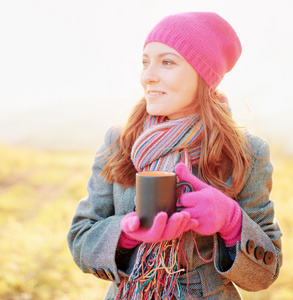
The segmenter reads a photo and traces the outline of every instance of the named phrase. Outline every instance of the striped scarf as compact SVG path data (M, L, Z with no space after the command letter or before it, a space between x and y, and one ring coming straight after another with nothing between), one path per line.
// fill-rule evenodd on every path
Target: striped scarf
M178 162L182 162L190 167L198 163L200 152L199 140L200 140L202 129L202 124L199 120L199 116L192 115L181 119L164 122L164 117L158 116L148 116L145 121L144 125L143 132L135 142L132 149L131 158L137 171L147 171L151 170L170 171L174 171L175 166ZM196 148L191 148L190 145L198 144Z
M145 121L142 133L134 143L131 154L131 158L135 167L138 172L151 170L170 171L174 171L175 165L181 161L191 168L194 165L198 163L200 154L200 146L192 148L193 145L199 145L202 129L202 125L198 115L192 115L186 118L164 122L164 117L149 115ZM176 291L182 297L181 286L178 279L182 270L180 266L185 257L183 249L185 234L182 234L179 238L152 244L142 243L138 251L134 268L128 279L125 279L121 284L116 300L121 299L133 300L138 299L148 300L151 299L171 299Z

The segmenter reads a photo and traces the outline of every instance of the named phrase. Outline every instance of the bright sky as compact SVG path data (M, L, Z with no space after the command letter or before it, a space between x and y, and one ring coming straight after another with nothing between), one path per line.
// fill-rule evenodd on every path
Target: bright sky
M228 1L190 0L112 0L107 1L91 0L11 0L0 2L0 143L41 145L71 146L81 145L94 147L105 129L112 124L125 120L130 108L142 95L139 79L141 60L142 45L147 33L160 19L169 14L186 11L214 11L221 15L234 27L240 38L243 48L242 56L234 68L226 77L221 85L221 89L227 94L237 121L248 126L270 140L284 140L287 147L293 150L293 144L287 137L292 130L293 120L293 103L290 89L293 76L293 32L292 5L290 0Z

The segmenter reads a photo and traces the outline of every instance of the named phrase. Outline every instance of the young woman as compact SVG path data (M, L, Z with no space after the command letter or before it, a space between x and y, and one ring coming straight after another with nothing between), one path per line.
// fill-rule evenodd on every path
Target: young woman
M262 139L239 129L232 119L227 98L218 91L217 87L226 73L232 69L241 54L241 44L233 28L217 14L206 12L189 12L169 16L160 21L147 36L143 51L141 81L145 95L134 108L124 128L110 128L106 134L105 139L96 156L88 186L88 196L79 202L68 236L69 246L76 264L85 272L90 272L98 278L112 281L105 299L241 299L235 285L249 291L256 291L268 288L277 278L282 263L281 244L281 231L274 217L273 202L269 200L272 183L272 165L270 161L268 144ZM185 207L168 218L165 212L158 212L150 229L141 228L135 209L135 173L147 170L175 171L179 180L189 182L195 188L193 192L181 192L180 205Z

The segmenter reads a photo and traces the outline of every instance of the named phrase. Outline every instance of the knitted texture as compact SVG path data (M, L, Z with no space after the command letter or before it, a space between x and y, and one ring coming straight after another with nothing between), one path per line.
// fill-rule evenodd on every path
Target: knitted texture
M236 245L237 242L241 240L242 222L242 211L239 205L235 203L235 208L233 216L230 223L230 227L227 228L226 232L222 231L220 234L223 239L225 244L227 247Z
M155 217L152 225L150 229L140 228L140 222L136 212L132 212L128 214L122 219L121 224L122 231L128 238L148 243L158 243L164 241L178 238L182 233L192 230L196 228L198 224L197 220L190 219L190 214L187 212L176 212L171 215L169 219L167 213L161 210Z
M212 89L216 88L222 80L225 74L231 70L234 66L241 54L242 49L240 41L236 33L229 23L217 14L212 12L187 12L168 16L161 20L151 31L145 40L144 47L151 42L161 42L171 47L181 54L186 60Z
M203 182L190 172L186 165L180 163L175 166L175 171L180 180L188 182L192 184L194 191L189 193L184 193L180 198L180 205L187 207L181 211L189 212L192 218L198 221L198 225L195 231L202 235L212 235L219 232L225 243L228 246L234 245L241 240L242 218L242 211L238 203L219 190Z
M177 120L172 120L168 122L164 122L164 117L158 116L148 116L146 119L144 125L144 131L135 142L132 149L131 157L137 171L157 170L166 171L174 171L175 164L181 161L190 167L198 162L200 151L200 147L193 147L186 151L186 147L200 139L202 126L198 116L192 116ZM133 248L141 242L134 239L125 232L123 230L118 243L118 246L129 249Z
M118 246L127 249L131 249L137 246L137 245L141 243L141 241L136 240L132 238L123 231L122 232L118 242Z
M181 233L192 228L184 228L191 222L187 222L190 217L188 214L182 222L170 222L170 227L160 226L154 226L157 228L163 228L168 229L161 234L157 232L138 232L139 235L132 234L130 229L126 234L131 239L139 239L142 235L150 241L159 240L160 242L150 243L144 242L140 245L135 266L128 279L121 284L116 300L125 299L129 300L136 299L172 299L176 288L180 291L181 287L178 279L180 275L180 264L185 255L182 247L186 233ZM202 128L202 124L198 116L193 115L186 118L164 122L164 117L154 116L149 115L145 121L143 131L134 144L132 149L131 158L137 171L157 170L164 171L174 171L175 165L179 162L185 162L191 170L192 165L198 162L200 154L200 148L194 147L200 140ZM121 227L126 227L130 224L124 224L133 213L131 213L121 221ZM173 218L177 218L181 214L175 213L170 217L169 222ZM136 230L136 224L130 225ZM156 217L160 217L160 212Z
M192 115L186 118L185 118L164 122L164 117L148 115L144 125L144 131L134 143L131 154L131 158L137 171L147 171L151 170L170 171L174 171L175 165L180 161L184 163L191 168L191 165L198 163L200 152L199 140L201 136L202 124L199 119L199 116ZM190 147L190 146L198 143L198 147Z

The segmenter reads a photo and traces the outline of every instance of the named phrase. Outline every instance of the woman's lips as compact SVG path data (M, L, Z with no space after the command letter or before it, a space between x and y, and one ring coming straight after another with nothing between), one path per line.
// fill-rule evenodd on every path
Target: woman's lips
M152 98L160 96L165 94L165 92L161 91L154 90L151 90L147 91L147 96L150 98Z

